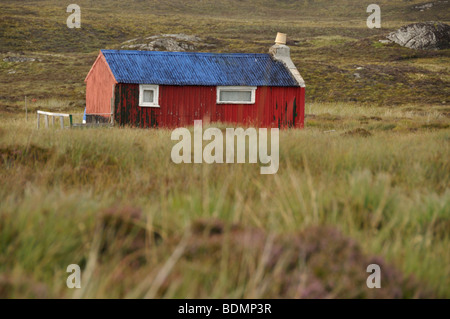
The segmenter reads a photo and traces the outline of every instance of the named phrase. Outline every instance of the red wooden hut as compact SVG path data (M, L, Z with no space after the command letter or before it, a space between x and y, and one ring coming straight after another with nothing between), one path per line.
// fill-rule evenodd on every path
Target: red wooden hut
M86 122L112 122L119 125L128 125L142 127L177 127L193 125L193 120L202 119L214 122L225 122L262 127L291 127L302 128L304 124L305 84L300 74L290 59L290 49L283 41L279 41L269 49L269 54L222 54L208 53L101 50L99 55L86 78Z

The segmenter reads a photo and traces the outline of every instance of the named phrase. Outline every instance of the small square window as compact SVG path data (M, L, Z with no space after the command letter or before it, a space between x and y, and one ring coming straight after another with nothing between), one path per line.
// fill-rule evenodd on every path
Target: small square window
M139 100L139 106L144 107L159 107L159 86L155 85L140 85Z
M256 87L247 87L241 86L243 87L217 87L217 104L255 104L255 95Z
M143 102L146 103L154 103L154 91L152 90L145 90L143 91L144 93Z

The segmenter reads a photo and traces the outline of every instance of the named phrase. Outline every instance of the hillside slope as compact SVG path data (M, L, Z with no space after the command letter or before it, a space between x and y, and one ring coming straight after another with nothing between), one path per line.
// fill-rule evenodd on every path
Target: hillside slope
M443 1L434 1L435 5L428 9L419 9L422 1L378 1L382 11L382 29L370 29L366 25L368 1L347 0L343 1L308 0L302 1L237 0L185 1L178 0L164 1L126 1L107 0L96 1L82 0L77 2L81 8L81 29L69 29L66 25L67 14L65 4L55 0L35 1L2 1L2 10L0 14L0 79L1 90L0 105L2 109L15 110L17 106L22 106L25 95L37 101L52 99L63 99L80 108L84 106L84 78L101 48L119 48L121 43L131 39L167 33L182 33L198 36L206 42L213 43L214 47L206 46L199 51L226 52L267 52L278 30L287 33L292 51L292 57L307 82L307 101L348 101L386 105L413 103L448 104L449 80L450 50L438 51L416 51L378 42L389 32L411 22L435 20L450 22L450 3ZM36 59L28 62L12 62L3 59L17 56Z

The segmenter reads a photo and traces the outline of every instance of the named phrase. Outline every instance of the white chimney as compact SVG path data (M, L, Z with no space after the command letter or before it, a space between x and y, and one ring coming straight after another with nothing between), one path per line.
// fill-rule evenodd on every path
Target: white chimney
M305 87L305 83L299 72L293 63L290 57L290 48L286 44L286 34L282 33L278 33L275 41L275 45L270 48L269 52L274 59L283 63L298 83L300 87Z

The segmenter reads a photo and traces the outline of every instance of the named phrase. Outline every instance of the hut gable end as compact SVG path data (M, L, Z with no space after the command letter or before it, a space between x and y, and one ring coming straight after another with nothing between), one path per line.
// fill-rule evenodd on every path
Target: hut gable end
M102 55L101 51L85 79L86 85L86 113L96 117L109 118L112 112L111 107L111 99L113 98L114 88L117 82L103 54Z

